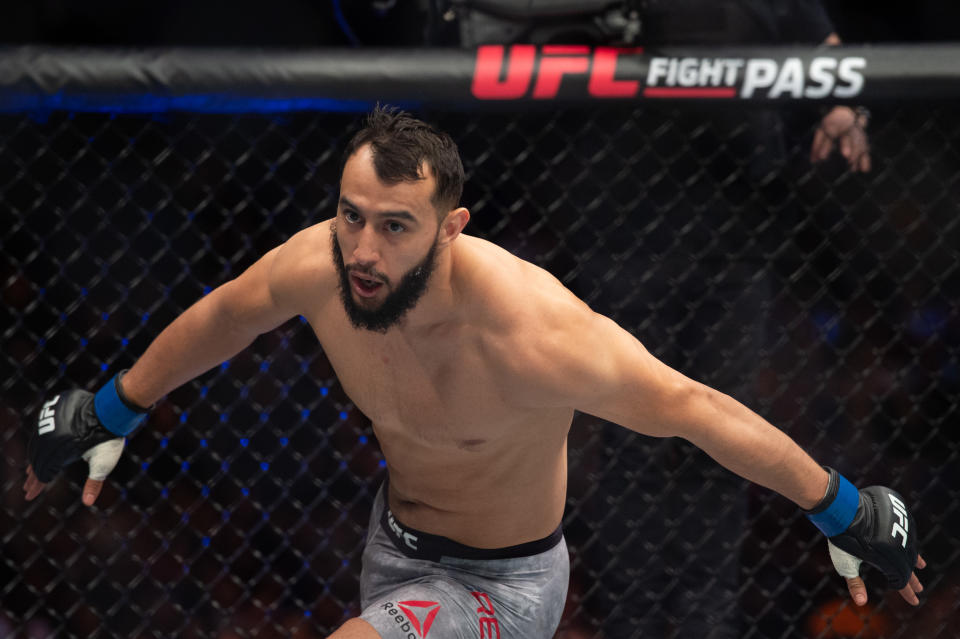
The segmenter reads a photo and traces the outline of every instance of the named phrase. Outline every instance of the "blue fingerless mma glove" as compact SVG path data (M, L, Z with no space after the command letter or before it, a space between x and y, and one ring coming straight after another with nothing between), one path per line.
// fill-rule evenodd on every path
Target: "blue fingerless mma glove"
M899 494L886 487L872 486L859 491L833 468L825 467L831 476L826 494L816 506L804 514L827 536L834 546L879 569L884 575L890 588L900 589L907 585L919 555L916 524ZM843 576L851 576L842 571L835 557L833 561Z
M43 405L36 428L30 435L28 447L29 458L37 478L42 482L50 482L64 467L82 456L93 447L110 440L122 438L135 430L146 418L148 410L137 406L124 397L120 382L125 371L121 371L94 395L86 391L76 390L63 392L46 401Z

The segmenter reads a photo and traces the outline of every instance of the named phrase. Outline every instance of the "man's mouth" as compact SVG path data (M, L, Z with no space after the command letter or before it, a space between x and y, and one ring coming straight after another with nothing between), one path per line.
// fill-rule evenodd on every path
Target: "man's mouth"
M356 273L350 273L350 279L353 289L362 297L373 297L384 284L380 281L368 276Z

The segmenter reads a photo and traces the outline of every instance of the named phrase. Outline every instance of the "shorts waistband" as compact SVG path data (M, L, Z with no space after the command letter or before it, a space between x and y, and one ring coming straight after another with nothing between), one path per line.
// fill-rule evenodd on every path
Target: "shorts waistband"
M445 537L416 530L401 523L394 517L384 496L384 505L380 521L381 527L391 540L396 548L410 558L437 561L442 557L476 560L490 560L520 558L540 554L554 548L562 539L562 524L548 536L538 540L501 548L488 549L478 548L462 544Z

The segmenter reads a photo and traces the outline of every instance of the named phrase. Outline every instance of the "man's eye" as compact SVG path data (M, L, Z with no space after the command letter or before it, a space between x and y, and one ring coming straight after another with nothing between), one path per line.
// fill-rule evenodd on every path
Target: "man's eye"
M387 226L388 230L392 233L400 233L406 230L405 226L399 223L395 222L389 222Z
M354 211L345 211L343 215L345 220L349 223L355 223L360 220L360 216Z

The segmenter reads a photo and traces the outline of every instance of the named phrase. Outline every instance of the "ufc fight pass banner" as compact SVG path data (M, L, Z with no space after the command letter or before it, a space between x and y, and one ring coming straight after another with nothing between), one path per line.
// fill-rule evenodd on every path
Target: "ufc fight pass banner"
M632 48L516 44L482 46L475 49L336 49L282 52L200 49L117 51L23 47L0 51L0 111L58 110L159 112L169 110L204 112L293 111L297 110L364 111L376 101L412 106L431 104L483 109L484 105L579 104L657 100L690 100L760 102L797 101L861 101L960 98L960 45L938 45L847 47L769 47L644 49Z

